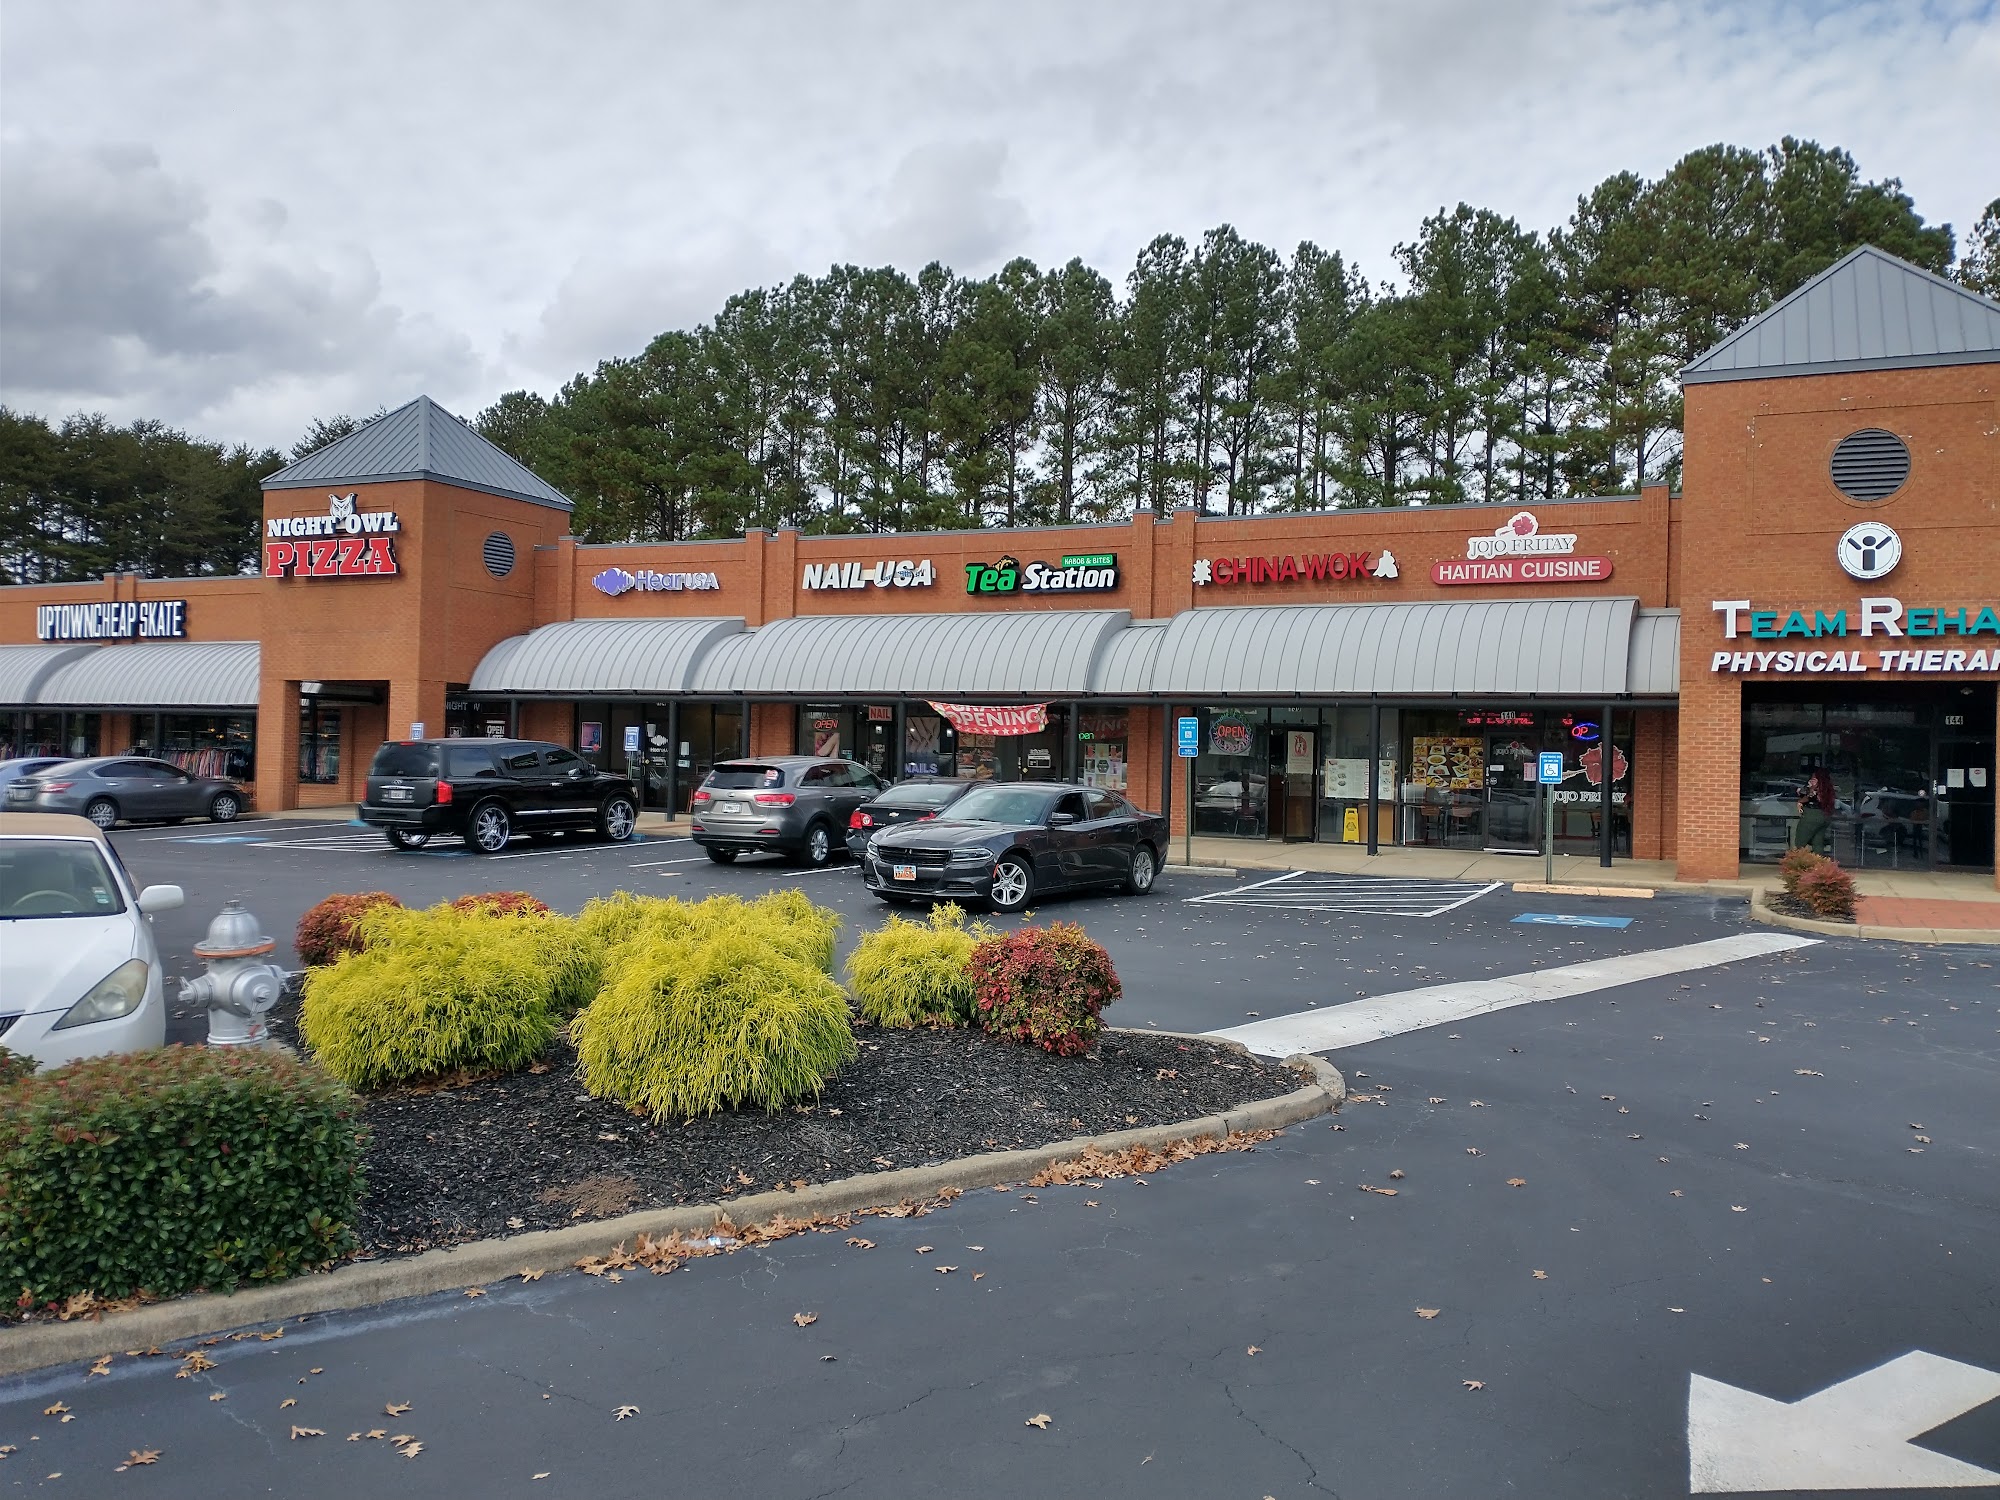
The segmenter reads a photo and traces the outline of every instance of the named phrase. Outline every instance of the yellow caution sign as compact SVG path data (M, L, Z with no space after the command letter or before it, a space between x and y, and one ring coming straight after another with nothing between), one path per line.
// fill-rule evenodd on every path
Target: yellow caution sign
M1344 811L1343 828L1343 843L1359 843L1361 838L1360 825L1360 816L1358 808L1351 806Z

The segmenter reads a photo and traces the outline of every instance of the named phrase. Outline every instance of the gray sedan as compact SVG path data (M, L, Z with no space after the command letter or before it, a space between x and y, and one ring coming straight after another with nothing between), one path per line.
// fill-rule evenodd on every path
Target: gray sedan
M72 760L6 784L5 811L80 814L106 830L122 820L135 823L151 821L175 823L191 817L206 817L218 822L232 822L246 807L249 799L239 783L226 779L194 776L167 761L132 755Z

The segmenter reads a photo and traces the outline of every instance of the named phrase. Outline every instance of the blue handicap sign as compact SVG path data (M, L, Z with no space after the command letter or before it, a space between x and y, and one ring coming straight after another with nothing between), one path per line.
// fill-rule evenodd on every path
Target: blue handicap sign
M1633 919L1629 917L1547 913L1523 913L1511 919L1512 923L1519 924L1622 929L1629 926Z
M1178 743L1177 751L1179 758L1196 758L1199 754L1199 720L1195 717L1182 717L1177 720Z
M1538 756L1538 783L1546 785L1557 785L1564 779L1564 758L1562 752L1540 752Z

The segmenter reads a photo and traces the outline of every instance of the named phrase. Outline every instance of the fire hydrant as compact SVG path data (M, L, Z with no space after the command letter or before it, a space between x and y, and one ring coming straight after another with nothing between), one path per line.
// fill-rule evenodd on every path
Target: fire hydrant
M204 940L194 946L194 954L206 963L208 972L182 983L180 1002L207 1007L209 1024L208 1045L219 1047L263 1045L271 1041L265 1018L282 993L286 972L263 958L275 950L275 941L261 931L258 921L238 900L230 899L214 919Z

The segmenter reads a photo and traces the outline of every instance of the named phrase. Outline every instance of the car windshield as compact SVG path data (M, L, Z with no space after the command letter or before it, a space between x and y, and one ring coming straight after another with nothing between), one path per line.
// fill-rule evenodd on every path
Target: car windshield
M877 806L912 806L937 807L951 801L960 794L961 788L951 783L906 783L890 788L875 799Z
M760 765L737 764L713 768L704 784L711 789L734 790L776 786L782 783L783 773L779 768Z
M113 915L125 909L121 893L96 845L79 839L0 838L0 920Z
M377 753L370 774L376 777L433 777L437 775L437 748L433 745L417 742L383 744Z
M1052 800L1049 792L1033 789L1002 787L980 787L969 792L950 807L951 821L974 821L1013 824L1039 825L1044 822Z

